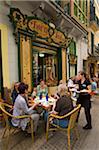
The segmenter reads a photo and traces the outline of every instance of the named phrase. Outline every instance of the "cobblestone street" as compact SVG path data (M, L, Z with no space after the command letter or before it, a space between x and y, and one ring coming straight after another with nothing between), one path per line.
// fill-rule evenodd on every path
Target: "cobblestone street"
M53 135L50 133L48 142L47 143L45 137L44 126L42 120L40 120L39 126L37 134L35 138L35 142L33 144L31 141L31 137L25 137L23 133L19 132L14 135L13 134L11 138L10 137L9 150L45 150L66 150L67 148L67 135L63 132L59 131L54 133L54 135ZM71 137L71 143L73 146L73 150L99 150L99 112L99 96L96 96L94 101L92 103L92 112L91 110L92 116L92 122L93 128L92 130L88 130L86 131L82 129L82 126L86 124L85 119L84 112L83 114L83 109L82 109L79 121L79 127L80 137L79 139L74 145L73 141L74 138L72 133ZM4 140L0 140L0 150L5 150L5 145L6 139L2 139ZM1 127L0 131L2 134L2 130L3 130Z

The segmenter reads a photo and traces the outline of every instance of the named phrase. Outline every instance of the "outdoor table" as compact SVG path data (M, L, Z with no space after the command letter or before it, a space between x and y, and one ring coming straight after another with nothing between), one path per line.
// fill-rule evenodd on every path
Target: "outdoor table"
M48 97L48 100L46 100L46 97L42 97L42 99L41 99L38 97L34 98L36 99L30 98L29 102L29 106L31 106L35 103L40 103L40 106L47 110L51 108L55 102L57 100L52 97Z

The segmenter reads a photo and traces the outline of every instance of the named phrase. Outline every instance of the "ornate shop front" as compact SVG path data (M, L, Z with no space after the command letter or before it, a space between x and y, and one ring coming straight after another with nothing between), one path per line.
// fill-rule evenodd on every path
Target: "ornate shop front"
M19 9L13 8L11 8L10 11L9 17L11 22L12 22L14 29L14 33L16 42L18 46L19 66L19 80L24 82L28 84L29 86L29 90L31 91L32 86L37 86L39 83L41 79L45 80L48 85L49 86L53 86L57 85L59 80L62 79L66 81L66 49L70 43L71 42L71 38L66 37L62 32L53 27L47 22L47 23L38 18L34 16L27 16L22 14Z

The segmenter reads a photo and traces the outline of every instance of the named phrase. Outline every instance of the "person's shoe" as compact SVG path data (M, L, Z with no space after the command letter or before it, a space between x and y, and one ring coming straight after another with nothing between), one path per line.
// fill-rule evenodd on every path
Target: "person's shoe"
M87 125L83 127L84 130L91 129L92 129L92 126Z
M89 125L87 124L82 128L84 129Z

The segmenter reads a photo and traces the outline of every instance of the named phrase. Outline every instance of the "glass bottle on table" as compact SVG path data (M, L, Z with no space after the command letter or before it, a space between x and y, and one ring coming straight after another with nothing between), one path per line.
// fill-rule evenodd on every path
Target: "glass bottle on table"
M39 95L40 101L42 98L42 93L40 93L40 97Z
M48 92L46 95L46 101L48 101Z

